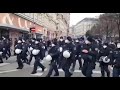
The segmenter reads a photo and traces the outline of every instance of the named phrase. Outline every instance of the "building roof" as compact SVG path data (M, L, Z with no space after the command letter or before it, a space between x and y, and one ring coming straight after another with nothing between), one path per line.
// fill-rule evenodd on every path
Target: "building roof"
M84 18L84 19L80 21L75 25L77 25L82 22L85 21L95 21L96 23L97 19L95 18Z

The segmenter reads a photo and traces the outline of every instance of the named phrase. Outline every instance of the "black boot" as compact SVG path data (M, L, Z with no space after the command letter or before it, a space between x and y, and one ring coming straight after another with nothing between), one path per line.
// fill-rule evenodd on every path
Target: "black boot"
M54 76L59 76L59 73L55 73Z
M32 71L31 75L32 74L38 73L36 71Z

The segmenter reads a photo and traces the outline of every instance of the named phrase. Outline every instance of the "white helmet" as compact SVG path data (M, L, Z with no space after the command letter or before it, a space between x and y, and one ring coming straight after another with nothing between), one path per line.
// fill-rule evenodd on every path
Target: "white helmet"
M63 50L62 46L61 48L60 46L59 51L62 52Z
M29 48L31 52L33 49L32 47Z
M118 43L117 46L117 48L120 48L120 43Z
M69 39L68 41L66 38L65 43L69 43Z
M0 54L1 56L3 52L0 52Z
M52 59L51 55L48 55L44 58L48 61L51 61Z
M70 56L70 52L68 52L67 50L63 52L63 56L66 58L69 58Z
M103 62L105 63L109 63L110 61L110 60L107 56L103 58Z
M16 54L20 54L22 50L20 49L16 49L15 52Z
M34 55L38 55L38 54L40 51L41 50L35 49L32 51L33 56Z
M18 43L21 43L23 41L19 40L18 39Z
M77 42L79 42L79 40L74 41Z

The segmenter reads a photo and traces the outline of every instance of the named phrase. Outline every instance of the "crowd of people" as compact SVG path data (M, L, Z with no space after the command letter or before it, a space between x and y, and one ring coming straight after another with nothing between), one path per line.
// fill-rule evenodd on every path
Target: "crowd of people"
M119 77L120 73L120 42L114 43L116 42L103 42L101 39L92 37L93 36L83 37L82 37L74 39L69 36L67 38L59 37L61 38L57 39L56 38L52 40L46 41L45 40L32 38L28 40L22 39L24 38L19 38L16 42L14 47L15 47L14 51L15 53L18 65L17 69L22 69L24 66L23 62L24 63L26 63L30 65L33 58L34 56L35 60L33 70L31 73L32 74L38 73L37 72L38 65L40 68L41 66L43 73L46 67L40 62L45 59L45 60L50 61L50 65L48 73L46 76L46 77L50 77L52 75L53 71L55 71L55 75L53 76L59 76L59 72L58 69L62 69L64 71L65 75L65 77L70 77L72 76L74 71L75 71L76 61L77 59L79 63L79 68L82 72L82 74L86 77L92 77L93 72L92 72L96 67L96 63L99 63L101 72L101 77L105 77L105 73L107 73L107 77L110 77L110 71L108 66L114 67L113 68L112 73L112 77ZM10 40L3 38L4 39L0 40L0 63L3 63L2 57L7 59L11 56L10 47ZM29 59L28 57L29 54ZM46 54L47 52L47 56Z

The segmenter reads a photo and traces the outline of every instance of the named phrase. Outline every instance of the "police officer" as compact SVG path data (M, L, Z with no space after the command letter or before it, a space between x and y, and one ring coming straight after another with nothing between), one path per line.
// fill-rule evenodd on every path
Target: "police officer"
M29 47L30 53L30 57L28 61L29 66L32 60L33 56L32 52L35 45L35 38L34 38L30 40Z
M79 69L83 68L82 67L81 54L82 46L83 46L81 42L80 44L80 42L77 38L75 41L76 52L75 55L75 61L74 66L75 68L76 60L78 60L79 64Z
M58 40L59 49L60 53L58 61L58 66L59 70L62 66L62 64L61 66L63 58L62 53L64 52L62 52L64 44L65 44L65 42L62 36L61 35L59 42Z
M117 48L114 50L113 55L113 60L114 58L112 65L113 63L113 77L119 77L120 73L120 43L117 43Z
M101 77L105 77L105 71L107 73L107 77L110 77L110 72L108 68L109 62L105 62L105 60L108 61L106 60L110 60L110 52L111 54L110 49L108 46L108 43L104 43L102 48L101 48L99 53L100 61L101 75L102 73Z
M49 71L46 77L50 77L52 75L53 69L55 72L54 76L59 76L59 74L57 66L57 62L59 55L60 51L59 53L59 48L57 44L57 39L54 39L53 44L52 42L52 46L48 52L48 56L49 54L52 58Z
M39 65L42 69L43 72L45 68L40 62L40 61L43 57L42 56L42 48L43 47L39 46L39 40L36 40L35 43L34 50L33 48L32 54L34 55L35 59L34 66L33 70L31 74L33 74L37 73L37 68Z
M15 52L17 55L17 61L18 65L17 69L22 69L23 68L22 57L21 53L22 55L22 49L23 51L22 46L22 40L18 40L18 43L15 47Z
M2 57L3 51L3 46L2 39L0 39L0 63L3 63Z
M70 71L70 67L71 68L73 63L74 63L75 58L75 54L74 47L75 47L72 42L72 38L68 36L66 40L65 41L65 46L63 48L63 54L64 52L64 51L68 51L70 53L70 57L66 58L64 57L63 59L65 60L62 60L62 68L65 73L65 77L70 77L73 73L73 71Z
M82 50L82 58L84 61L83 65L82 70L83 75L87 77L92 77L92 71L94 67L94 62L93 58L96 54L94 50L92 44L93 46L92 42L94 41L92 37L88 37L86 41L85 39L85 43Z
M23 63L28 63L27 55L28 56L27 54L28 50L28 45L24 39L22 41L22 51L21 55L22 57Z
M4 44L3 51L3 58L6 58L6 61L8 59L8 55L7 50L8 52L7 47L7 40L4 36L3 38L3 46Z

